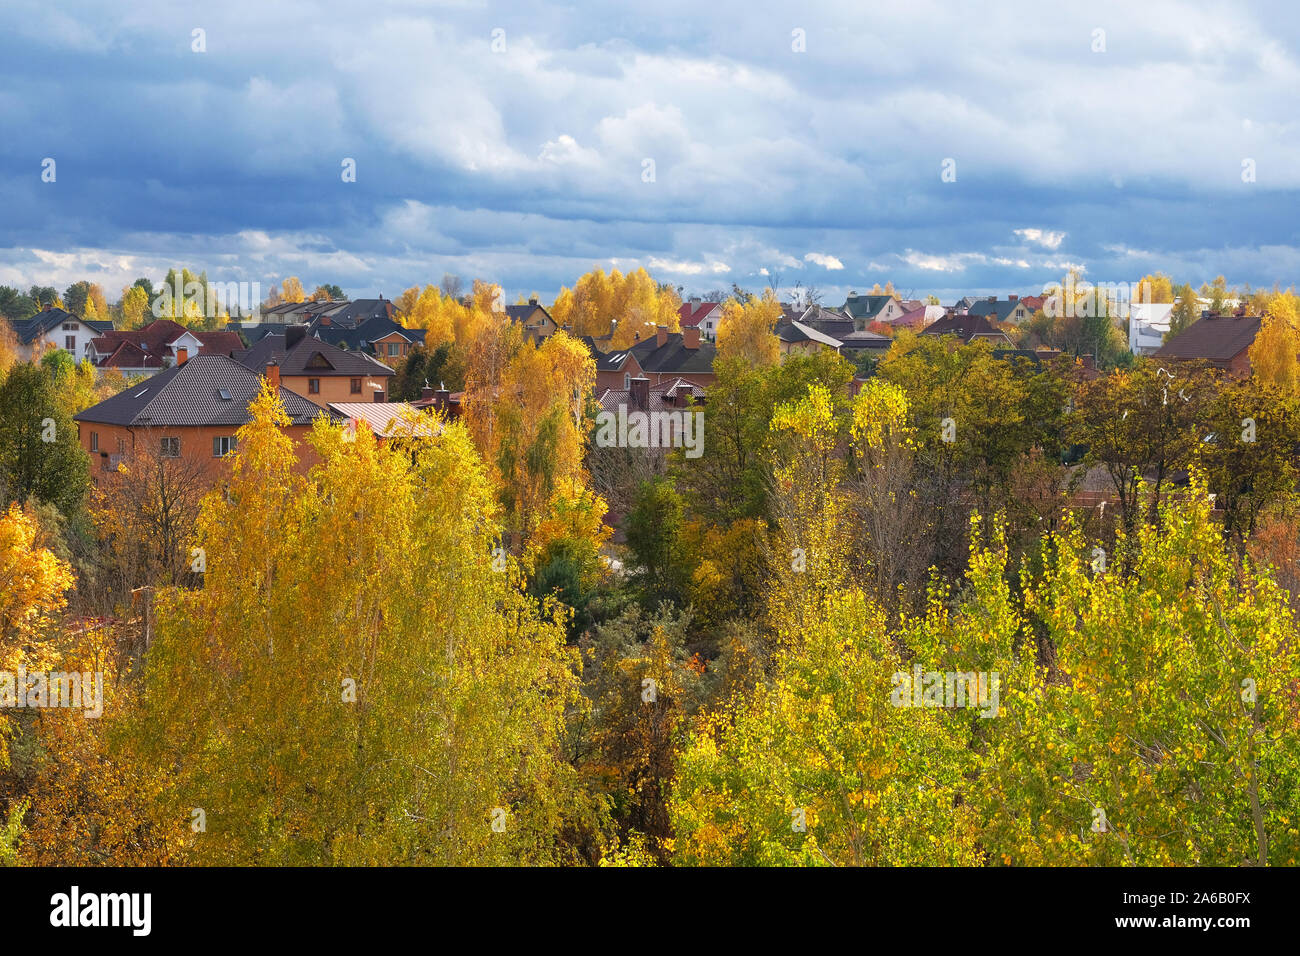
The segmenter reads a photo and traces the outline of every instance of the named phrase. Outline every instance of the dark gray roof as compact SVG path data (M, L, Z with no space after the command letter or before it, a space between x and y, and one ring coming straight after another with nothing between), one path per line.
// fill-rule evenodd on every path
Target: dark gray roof
M285 335L265 335L247 350L234 353L234 359L245 366L260 373L273 358L280 365L281 375L339 376L392 376L395 370L362 352L345 350L307 335L289 351L285 350Z
M376 316L387 318L392 318L393 310L392 301L380 298L355 300L345 303L334 303L337 305L341 304L345 307L330 312L329 317L332 324L348 327L355 327Z
M659 347L655 336L633 345L631 351L644 371L662 374L672 373L689 374L712 374L716 348L710 343L701 341L697 348L689 349L684 346L682 333L668 333L666 345ZM622 353L610 353L611 358Z
M888 336L865 330L851 332L843 336L841 340L843 350L850 351L870 350L877 351L887 351L892 345L893 339Z
M201 354L178 366L174 366L75 415L73 420L134 427L164 427L222 425L239 426L249 422L248 405L257 395L262 383L261 375L223 355ZM338 418L335 414L282 387L279 396L293 425L307 424L320 415ZM231 397L228 401L221 396L223 391Z
M544 313L547 318L551 318L549 311L538 303L531 303L523 305L507 305L504 310L511 321L523 321L529 319L535 311L540 310Z
M322 341L351 350L368 350L375 340L396 331L413 343L423 344L427 330L406 328L386 316L377 316L366 320L360 325L354 328L344 327L332 324L328 325L315 323L312 328L313 334Z
M626 362L628 355L632 353L627 349L616 350L608 352L602 352L597 346L594 338L590 336L583 336L579 338L588 349L594 359L597 372L604 371L620 371Z
M895 299L895 296L887 294L870 294L864 295L849 296L841 310L856 320L872 319L884 309L890 300Z
M227 330L241 332L251 346L267 335L274 334L283 335L288 328L297 323L261 323L257 325L243 325L238 322L232 322L227 324Z
M28 345L38 337L67 322L79 322L94 330L100 332L113 330L112 320L88 320L60 308L52 308L47 310L43 310L24 320L9 320L16 337L21 344Z
M987 298L973 302L968 309L968 315L991 317L995 318L999 321L1006 321L1008 317L1021 303L1017 300L1003 300L991 301Z

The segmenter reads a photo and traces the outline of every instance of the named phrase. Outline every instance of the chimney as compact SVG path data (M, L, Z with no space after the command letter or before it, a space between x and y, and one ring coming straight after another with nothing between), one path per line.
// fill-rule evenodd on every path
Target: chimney
M1014 294L1008 296L1009 301L1013 303L1018 301L1018 295Z
M649 378L642 376L638 376L631 379L631 397L632 403L637 409L644 410L648 410L649 384Z
M188 358L188 349L185 347L178 347L177 351L176 360L177 367L178 366L184 365Z
M439 388L434 394L434 406L441 410L448 410L450 403L450 390L443 388Z
M427 400L433 398L434 394L434 390L430 385L426 384L422 387L421 394L421 400Z
M529 298L528 303L532 306L538 306L538 298L535 296Z
M270 384L272 388L278 391L280 387L280 369L276 361L273 359L266 364L265 373L265 378Z
M376 389L373 395L373 399L375 403L384 403L386 400L385 392L381 389Z
M331 326L331 321L330 317L326 315L322 315L320 318L320 324L324 326Z
M687 349L694 350L699 348L700 340L700 330L698 326L692 327L684 328L682 333L683 337L683 346Z
M49 312L52 308L52 303L45 303L42 311Z
M663 325L659 325L657 328L657 347L662 347L666 345L668 340L668 332L667 327Z
M698 296L693 296L688 299L689 304L694 307L698 306L702 304L702 298Z
M285 349L286 353L290 351L301 342L306 336L307 330L306 326L300 325L295 325L286 329L285 334Z

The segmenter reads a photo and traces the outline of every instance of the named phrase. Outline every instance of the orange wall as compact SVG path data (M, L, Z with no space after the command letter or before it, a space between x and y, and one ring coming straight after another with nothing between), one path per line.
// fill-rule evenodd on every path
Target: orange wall
M105 476L111 460L103 454L115 455L119 453L118 439L122 441L128 455L138 447L143 451L157 454L163 437L179 437L181 441L181 456L198 462L211 473L214 482L225 474L229 464L222 458L213 458L212 443L215 437L234 437L237 430L236 426L198 426L143 429L81 421L77 423L80 445L90 459L92 479L99 481ZM298 471L304 472L319 460L314 451L305 441L311 426L293 425L284 430L294 441L298 459ZM91 452L91 434L98 435L98 451Z
M374 402L374 389L366 384L370 381L381 383L386 393L389 376L378 377L374 375L352 376L323 375L317 376L293 376L281 375L281 386L319 405L335 402ZM313 377L319 377L321 392L313 394L309 390L309 380ZM355 377L361 378L362 393L351 393L351 379Z

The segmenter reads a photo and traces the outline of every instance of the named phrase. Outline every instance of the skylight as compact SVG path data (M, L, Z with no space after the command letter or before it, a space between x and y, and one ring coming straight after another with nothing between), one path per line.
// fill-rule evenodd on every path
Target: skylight
M145 388L140 391L133 396L138 399L143 397L147 393L149 389Z
M219 390L219 394L220 398L224 401L228 401L232 400L231 394L228 390L223 388Z

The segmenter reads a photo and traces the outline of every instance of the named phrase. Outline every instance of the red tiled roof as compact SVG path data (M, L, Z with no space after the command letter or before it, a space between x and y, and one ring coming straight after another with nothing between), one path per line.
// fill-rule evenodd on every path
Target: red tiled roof
M686 328L697 327L710 312L717 307L717 303L705 302L693 307L690 303L684 303L678 310L681 327Z
M172 320L157 320L139 329L108 331L92 340L97 354L104 356L98 364L105 367L162 367L164 357L173 357L172 343L188 332L201 342L198 354L218 354L227 355L243 347L238 334L231 331L199 331L188 328Z

